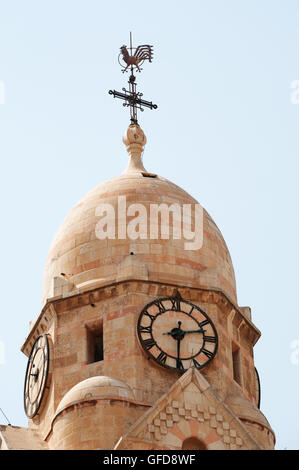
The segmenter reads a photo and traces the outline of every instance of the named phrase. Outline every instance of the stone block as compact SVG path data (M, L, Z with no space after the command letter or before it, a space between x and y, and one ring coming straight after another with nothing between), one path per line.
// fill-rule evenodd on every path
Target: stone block
M210 427L213 428L217 428L218 425L215 419L213 417L210 421Z

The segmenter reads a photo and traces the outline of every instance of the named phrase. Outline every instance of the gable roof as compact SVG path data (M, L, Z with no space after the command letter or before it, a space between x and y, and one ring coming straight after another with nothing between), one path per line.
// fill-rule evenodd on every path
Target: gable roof
M179 378L166 394L161 397L154 406L145 412L131 427L127 433L122 436L116 445L114 449L168 449L181 449L185 439L192 437L198 438L208 449L262 449L259 444L233 412L223 401L200 372L195 369L190 368Z

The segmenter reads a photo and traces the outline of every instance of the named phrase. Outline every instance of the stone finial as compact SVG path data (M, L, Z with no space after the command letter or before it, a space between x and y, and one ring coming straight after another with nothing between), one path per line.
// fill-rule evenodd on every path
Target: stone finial
M135 172L146 171L143 165L142 158L142 153L144 149L146 142L146 137L143 131L138 124L131 124L128 128L126 132L123 137L123 141L126 146L128 152L130 156L129 162L125 172Z

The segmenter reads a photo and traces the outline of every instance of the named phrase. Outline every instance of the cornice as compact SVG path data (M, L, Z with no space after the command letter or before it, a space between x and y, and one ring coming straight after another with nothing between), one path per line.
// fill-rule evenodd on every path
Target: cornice
M140 293L155 297L170 296L174 295L174 290L179 290L180 294L183 298L192 302L212 303L217 305L228 315L230 315L232 321L235 326L240 329L245 328L252 344L254 346L260 337L261 332L233 301L221 290L213 288L198 288L172 283L166 283L157 281L130 279L131 280L116 281L103 286L95 287L81 292L71 293L67 296L57 296L48 299L40 312L22 346L21 351L28 355L35 340L38 335L47 332L55 316L74 309L89 305L94 305L98 302L107 300L122 295L126 295L130 293Z

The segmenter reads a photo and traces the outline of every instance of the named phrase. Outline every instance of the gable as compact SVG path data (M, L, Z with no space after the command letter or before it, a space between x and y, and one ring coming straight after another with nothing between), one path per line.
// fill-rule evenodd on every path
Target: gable
M237 417L221 399L200 372L194 369L188 369L171 388L168 392L159 399L156 404L145 413L116 444L115 449L153 449L180 450L185 440L192 437L200 440L208 450L217 449L261 449L261 447Z

